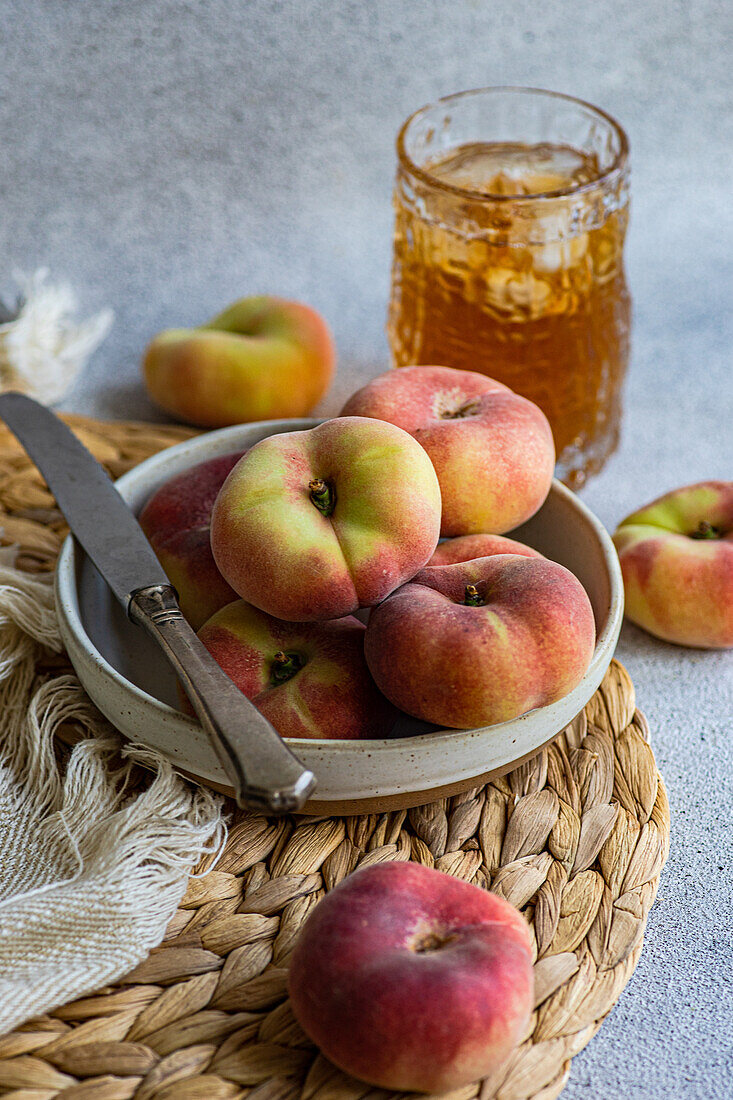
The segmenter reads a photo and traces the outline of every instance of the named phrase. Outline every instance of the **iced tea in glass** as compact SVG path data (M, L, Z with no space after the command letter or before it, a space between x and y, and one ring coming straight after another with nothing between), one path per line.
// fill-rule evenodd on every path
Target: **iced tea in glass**
M452 95L411 115L398 135L394 249L388 331L394 365L438 364L487 373L540 405L551 422L556 444L559 476L574 488L600 469L618 444L621 416L622 386L629 356L630 299L622 260L628 216L629 174L627 135L609 115L581 101L550 92L517 88L487 88Z

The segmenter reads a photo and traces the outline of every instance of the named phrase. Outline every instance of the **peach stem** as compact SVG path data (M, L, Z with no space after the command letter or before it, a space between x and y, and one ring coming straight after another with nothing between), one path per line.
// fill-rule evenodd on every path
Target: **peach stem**
M414 953L419 954L424 954L433 953L442 949L458 938L455 934L447 934L435 931L423 933L423 934L415 938L410 946Z
M464 605L469 606L479 606L483 605L484 601L480 595L476 586L472 584L468 584L465 588L464 599Z
M697 529L690 534L693 539L703 540L714 539L720 536L718 529L708 522L703 520L699 524Z
M461 419L477 414L480 404L478 398L468 402L454 411L448 411L441 414L441 419Z
M290 679L302 668L304 663L301 658L297 653L286 653L283 651L278 651L273 658L271 669L271 679L274 684L280 684L285 682Z
M335 496L335 492L329 483L323 479L318 478L309 481L310 498L315 507L326 517L330 516L334 509L336 500Z

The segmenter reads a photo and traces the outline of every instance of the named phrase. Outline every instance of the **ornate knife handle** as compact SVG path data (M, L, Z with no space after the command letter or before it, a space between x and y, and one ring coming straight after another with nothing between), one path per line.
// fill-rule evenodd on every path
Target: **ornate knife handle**
M299 810L315 787L315 777L287 747L275 729L234 684L216 663L184 618L180 610L175 591L171 585L156 585L136 590L131 597L128 613L132 621L142 626L158 644L177 673L200 721L215 747L221 762L234 788L238 805L270 814L281 814Z

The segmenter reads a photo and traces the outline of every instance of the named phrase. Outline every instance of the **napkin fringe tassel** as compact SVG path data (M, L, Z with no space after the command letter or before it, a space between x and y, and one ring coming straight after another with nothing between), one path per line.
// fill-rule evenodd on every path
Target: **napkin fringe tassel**
M50 577L29 575L12 567L7 550L0 551L0 1033L128 973L163 939L166 927L185 893L189 873L204 857L209 870L226 837L222 799L207 790L187 784L161 756L143 746L125 742L89 701L75 676L66 674L49 679L35 668L44 651L58 653L62 648L55 614ZM54 736L64 725L80 738L70 751L60 748ZM140 764L154 773L146 789L139 791Z

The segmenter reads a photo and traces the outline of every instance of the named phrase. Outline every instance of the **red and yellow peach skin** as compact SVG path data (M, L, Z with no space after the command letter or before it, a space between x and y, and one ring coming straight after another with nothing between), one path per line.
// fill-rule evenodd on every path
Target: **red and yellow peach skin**
M733 482L705 481L669 492L624 519L614 534L624 581L626 615L632 621L660 639L681 645L708 648L733 648Z
M149 394L160 406L175 417L203 427L218 427L245 422L307 415L328 390L334 371L335 357L332 339L324 319L313 309L300 303L270 296L242 298L206 324L193 329L172 329L159 333L148 346L143 361L143 374Z
M432 566L453 564L498 554L516 554L522 556L540 558L544 556L527 545L505 536L489 534L475 534L446 539L440 542L427 565Z
M214 558L223 576L241 597L277 618L300 621L336 618L377 603L426 564L437 544L440 522L440 489L429 457L410 435L393 425L372 419L349 417L330 420L313 429L274 435L256 444L229 474L213 510L211 535Z
M211 551L210 540L211 512L217 495L227 476L242 456L242 451L203 462L170 479L148 500L139 516L139 522L177 593L183 614L196 631L219 608L237 598L236 594L219 573Z
M540 408L498 382L479 373L438 366L413 366L387 372L360 389L345 404L341 416L369 416L392 422L412 434L428 452L438 475L443 503L441 534L448 537L487 532L503 533L524 522L539 509L549 492L556 458L550 425Z
M591 604L579 580L565 567L546 559L506 554L424 569L371 612L365 642L366 661L379 688L398 707L416 717L446 727L470 728L508 721L532 709L556 701L574 689L585 674L594 651L595 625Z
M462 1087L495 1071L508 1058L526 1030L533 1006L532 945L525 920L508 902L469 883L415 863L389 862L359 870L344 880L320 901L303 925L290 963L289 986L291 1009L304 1030L334 1064L346 1072L390 1091L441 1093Z
M355 618L347 617L324 623L297 623L280 621L238 599L217 612L198 632L200 639L223 670L284 737L347 739L385 737L395 721L395 712L376 687L368 671L363 653L364 625Z

